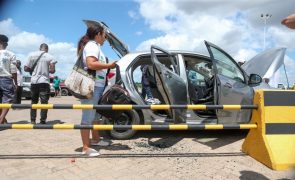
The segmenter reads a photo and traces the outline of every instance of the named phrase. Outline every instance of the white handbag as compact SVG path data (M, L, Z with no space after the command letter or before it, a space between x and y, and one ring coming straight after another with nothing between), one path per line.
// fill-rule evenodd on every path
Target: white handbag
M95 79L95 75L96 71L94 70L90 70L85 67L83 62L82 53L78 58L74 66L72 71L65 81L65 85L69 90L71 94L77 98L82 99L88 99L92 98L94 90Z

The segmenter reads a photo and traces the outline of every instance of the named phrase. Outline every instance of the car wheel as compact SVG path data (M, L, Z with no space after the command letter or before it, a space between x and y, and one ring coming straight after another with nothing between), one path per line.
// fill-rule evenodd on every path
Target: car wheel
M64 96L68 96L68 90L66 89L61 89L61 95Z
M107 118L103 118L105 124L120 125L129 125L140 124L140 118L138 114L135 110L131 110L129 111L125 111L115 120L111 120ZM134 136L137 131L133 130L112 130L110 131L109 132L110 136L116 139L120 139L120 140L132 138L130 137Z

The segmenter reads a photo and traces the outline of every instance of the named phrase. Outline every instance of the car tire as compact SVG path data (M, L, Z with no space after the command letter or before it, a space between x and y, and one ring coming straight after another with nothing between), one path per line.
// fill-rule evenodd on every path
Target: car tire
M103 121L105 124L120 125L129 125L140 124L140 118L138 114L135 110L128 110L130 111L125 111L115 120L111 120L107 118L103 117ZM109 131L109 134L112 138L121 140L128 139L135 135L137 131L129 129L130 130L113 130Z
M61 95L64 96L68 96L69 93L67 89L61 89Z

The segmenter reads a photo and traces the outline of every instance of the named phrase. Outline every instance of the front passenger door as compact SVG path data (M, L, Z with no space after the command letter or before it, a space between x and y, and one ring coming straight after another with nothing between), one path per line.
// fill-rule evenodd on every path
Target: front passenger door
M253 97L254 91L252 87L248 86L247 82L247 78L239 66L233 58L224 51L215 45L206 41L205 42L206 46L209 52L214 67L215 83L215 104L220 105L248 105L253 103ZM217 110L216 113L217 113L218 123L224 124L235 123L240 123L249 122L251 115L251 110Z

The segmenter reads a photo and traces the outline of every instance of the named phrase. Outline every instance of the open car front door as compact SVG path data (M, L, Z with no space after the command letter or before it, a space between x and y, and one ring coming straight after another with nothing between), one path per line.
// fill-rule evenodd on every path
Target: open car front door
M254 92L253 88L248 85L248 78L246 74L236 62L233 58L224 51L215 45L206 41L205 43L210 55L210 57L213 63L213 70L215 78L214 91L214 98L215 104L220 105L246 105L253 104L253 96ZM246 110L216 110L217 118L219 123L223 124L236 123L240 123L249 122L251 115L251 110Z
M177 66L175 57L168 52L156 46L151 46L151 60L153 65L154 71L154 76L156 80L157 87L165 102L165 104L183 105L187 105L187 91L186 84L183 79L179 75L179 69ZM186 123L186 109L168 109L168 115L173 119L175 123ZM160 62L161 57L163 60Z

